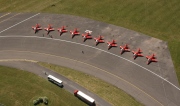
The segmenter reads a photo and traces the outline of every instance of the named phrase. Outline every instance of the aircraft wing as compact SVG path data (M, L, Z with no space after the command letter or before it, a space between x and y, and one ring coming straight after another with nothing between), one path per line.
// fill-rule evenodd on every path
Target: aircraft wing
M125 51L131 51L129 49L125 49Z
M43 28L38 28L36 29L41 30Z
M103 43L104 41L105 40L100 40L97 42L99 42Z
M117 46L117 44L111 44L111 46Z
M49 31L54 31L54 28L50 28Z
M86 38L91 39L93 37L91 36L86 36Z
M152 57L152 59L156 59L156 57Z
M143 58L143 55L141 54L137 54L138 56L142 56Z
M43 29L47 31L48 29L49 28L45 28Z
M150 56L146 56L147 59L151 57Z
M62 30L62 32L67 32L67 30Z
M121 49L124 47L120 46Z
M131 52L134 54L137 52L133 51Z
M153 62L157 62L157 60L155 59L150 60Z
M77 32L73 32L75 35L79 35L81 33Z

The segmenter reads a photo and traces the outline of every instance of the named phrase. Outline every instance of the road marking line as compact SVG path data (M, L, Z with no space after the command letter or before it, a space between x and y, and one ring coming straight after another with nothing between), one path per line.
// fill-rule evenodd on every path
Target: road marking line
M26 59L1 59L0 62L4 62L13 61L25 61L30 62L37 63L38 61Z
M1 23L6 21L22 13L17 13L19 14L16 14L10 17L5 19L6 20L0 21L0 23Z
M35 54L33 53L37 54L50 56L54 57L61 58L72 61L78 62L82 64L84 64L99 70L115 77L118 78L118 79L123 81L128 84L132 86L149 97L158 103L162 106L164 105L162 104L157 100L147 93L139 88L133 84L122 78L107 71L97 67L90 64L86 63L73 59L72 59L65 57L55 55L43 53L37 52L28 51L24 51L10 50L2 50L4 51L0 51L1 52L7 51L22 52L31 53ZM2 60L0 60L0 62L3 61L1 62L8 60L6 61L13 60L15 59L4 59ZM17 60L24 60L28 61L28 59L16 59ZM31 60L28 62L35 61L36 63L36 60Z
M11 13L8 13L3 15L0 17L1 18Z
M135 65L140 67L145 70L158 77L168 83L174 87L178 90L180 91L180 88L175 85L166 79L161 76L146 68L134 62L123 57L112 53L104 50L102 49L101 49L91 46L79 43L70 41L60 39L48 38L36 36L0 36L1 37L18 37L31 38L46 39L50 40L54 40L59 41L66 42L70 43L84 46L89 47L94 49L99 50L106 53L114 56L125 60Z
M19 24L24 22L40 14L41 13L38 13L24 20L13 25L1 31L0 34L5 31L13 27L18 25Z

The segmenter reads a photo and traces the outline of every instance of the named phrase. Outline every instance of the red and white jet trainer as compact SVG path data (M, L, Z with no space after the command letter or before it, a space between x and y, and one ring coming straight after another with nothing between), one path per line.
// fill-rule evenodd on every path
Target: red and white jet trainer
M64 33L68 32L67 31L63 25L62 27L57 29L60 34L60 36Z
M148 65L152 62L157 62L156 58L154 54L153 54L149 56L146 56L147 60L148 58L147 65Z
M108 46L108 50L112 47L117 47L117 45L115 41L115 40L110 41L112 42L107 42Z
M132 51L132 52L134 55L133 54L134 60L139 56L142 57L144 56L141 54L142 52L140 48L136 51Z
M71 35L72 35L72 39L73 39L75 35L79 35L80 34L78 30L77 29L76 27L74 30L75 31L70 31Z
M54 31L54 29L49 23L48 28L44 28L45 30L46 32L47 30L47 35L52 31Z
M123 45L125 46L120 46L121 52L122 55L124 52L129 52L130 50L127 44Z
M99 43L104 43L103 36L100 35L99 37L95 38L94 39L96 43L96 47Z
M37 23L36 26L32 26L32 28L35 32L35 35L37 31L38 33L38 31L43 29L41 28L40 24Z
M92 39L92 37L88 31L86 34L82 34L83 40L84 43L87 39Z

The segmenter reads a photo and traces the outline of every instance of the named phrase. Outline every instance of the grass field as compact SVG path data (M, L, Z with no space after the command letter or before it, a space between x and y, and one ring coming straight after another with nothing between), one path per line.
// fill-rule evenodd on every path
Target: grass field
M141 106L143 105L138 102L132 97L123 91L116 87L101 80L92 76L86 74L75 70L64 67L61 67L56 65L40 62L38 64L56 72L62 75L75 82L79 84L85 88L93 92L98 95L102 98L110 103L114 106Z
M83 102L78 99L72 94L71 94L63 89L51 83L44 79L26 71L19 70L17 69L0 66L0 104L4 104L6 106L33 106L33 102L31 102L35 99L38 99L38 97L42 97L45 96L48 98L49 102L48 106L87 106ZM41 104L37 106L46 106ZM67 102L67 101L71 101L72 102Z
M180 0L168 0L170 1L164 0L122 0L75 0L77 1L71 0L12 0L0 0L0 12L38 12L55 13L59 13L76 15L86 17L97 20L109 23L120 26L140 32L148 35L154 37L167 41L176 70L179 81L180 83L180 29L179 31L180 25Z

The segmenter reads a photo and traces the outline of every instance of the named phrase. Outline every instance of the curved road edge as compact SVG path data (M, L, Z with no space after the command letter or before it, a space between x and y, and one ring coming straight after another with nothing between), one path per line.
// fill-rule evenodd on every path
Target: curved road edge
M45 79L47 79L47 75L49 74L54 76L62 80L63 81L63 89L65 89L71 93L72 95L74 91L75 90L77 89L85 93L95 99L96 105L97 106L111 106L111 104L110 104L106 101L101 98L95 94L89 91L76 83L61 75L53 71L43 67L37 64L37 61L32 60L20 59L11 59L2 61L0 61L0 65L11 67L19 69L33 73L36 75L37 75ZM58 87L61 89L62 89L62 88ZM46 75L45 73L46 71Z
M163 106L161 103L151 96L134 85L123 79L117 76L118 77L115 77L116 75L111 74L106 71L96 67L91 66L93 65L84 64L81 62L75 61L75 60L73 61L70 59L64 57L58 56L42 53L35 52L25 51L6 50L4 51L0 51L2 56L4 57L0 57L1 62L13 59L14 60L19 59L23 60L40 61L48 63L54 64L71 68L77 70L81 71L99 78L123 90L128 93L139 101L147 106ZM13 56L12 54L13 52Z

